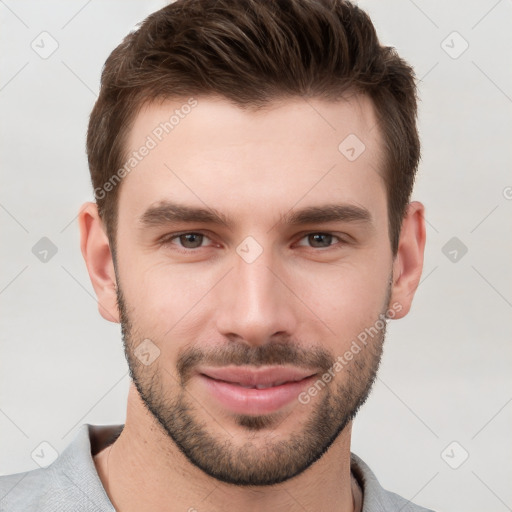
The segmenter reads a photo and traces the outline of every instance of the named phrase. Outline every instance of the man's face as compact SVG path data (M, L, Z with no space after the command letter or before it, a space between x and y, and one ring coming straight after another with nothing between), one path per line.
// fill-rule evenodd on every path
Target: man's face
M130 154L146 144L150 149L123 181L118 204L117 258L118 299L128 364L139 394L160 425L190 461L214 478L241 485L267 485L284 481L305 470L327 450L367 397L378 367L385 330L383 318L389 307L392 258L387 225L386 189L382 176L382 143L370 100L361 96L338 102L294 99L276 103L259 112L238 109L224 100L198 97L194 108L181 108L187 101L148 105L137 117L127 143ZM162 128L177 108L181 114L167 134ZM186 208L205 210L211 218L203 214L185 218ZM315 210L334 206L323 217Z

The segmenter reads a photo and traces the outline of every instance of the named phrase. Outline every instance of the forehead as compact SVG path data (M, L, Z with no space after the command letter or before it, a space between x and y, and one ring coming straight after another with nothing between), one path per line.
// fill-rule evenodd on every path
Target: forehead
M276 101L260 109L243 109L217 97L185 98L146 105L136 117L126 142L128 164L119 200L119 217L128 212L141 214L150 205L169 199L197 206L212 206L228 215L281 214L297 204L309 206L320 200L324 202L350 202L376 208L385 206L385 187L383 179L383 145L371 99L364 96L353 95L346 99L334 102L311 98L295 98Z

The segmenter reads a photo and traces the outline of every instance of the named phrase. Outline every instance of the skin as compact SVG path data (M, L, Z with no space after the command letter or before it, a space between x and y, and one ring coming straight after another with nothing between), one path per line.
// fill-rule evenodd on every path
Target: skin
M294 400L275 413L237 415L215 402L194 371L194 363L187 367L191 373L179 372L185 356L195 350L201 363L214 361L250 363L257 354L265 364L277 359L289 365L311 363L318 370L348 350L357 336L392 308L395 320L408 314L422 271L425 241L424 206L418 202L410 203L403 223L398 253L393 259L389 237L385 186L382 176L383 146L372 104L367 97L355 96L336 102L296 98L276 101L261 111L239 109L221 98L199 97L197 106L123 179L119 195L116 268L113 261L105 230L94 203L84 204L80 212L81 248L103 317L122 324L127 359L136 384L130 386L125 427L117 441L94 456L98 473L113 505L120 511L254 510L291 511L300 510L353 511L350 471L350 444L352 417L367 395L378 366L385 327L306 404ZM198 222L147 226L139 221L147 209L165 199L189 206L213 208L231 220L229 225ZM306 207L340 203L364 207L370 214L371 222L333 221L296 226L280 222L285 214ZM128 150L137 150L156 127L187 99L148 105L138 114L127 141ZM367 148L355 161L349 161L337 148L349 134L356 134ZM148 367L135 358L135 348L148 338L161 353ZM248 235L254 238L263 252L249 264L235 250ZM205 234L197 249L184 238L160 243L163 236L186 232ZM186 445L182 452L173 437L181 434ZM185 412L188 424L175 420ZM307 235L326 233L319 241ZM279 483L271 481L270 474L278 475Z

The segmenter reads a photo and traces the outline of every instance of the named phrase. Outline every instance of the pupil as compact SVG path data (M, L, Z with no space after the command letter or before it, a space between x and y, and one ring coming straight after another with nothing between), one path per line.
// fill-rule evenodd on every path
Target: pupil
M313 234L315 235L311 235L313 240L313 244L314 246L316 242L320 242L319 246L326 247L330 245L332 240L332 235L324 234ZM322 242L322 237L324 242L323 244Z
M201 244L201 239L202 235L200 234L187 234L181 236L181 241L184 246L188 248L192 248L199 247ZM198 241L199 239L199 243L197 243Z

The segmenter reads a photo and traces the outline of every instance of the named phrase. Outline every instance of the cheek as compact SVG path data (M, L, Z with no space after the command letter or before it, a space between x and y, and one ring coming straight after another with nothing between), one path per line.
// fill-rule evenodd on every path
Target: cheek
M372 264L348 264L330 265L313 273L304 273L295 282L300 282L300 290L298 294L309 308L324 325L323 340L318 340L318 331L313 339L326 343L329 338L331 347L336 353L366 328L374 324L385 307L390 269L386 264L376 262ZM310 315L305 316L303 329L308 330L307 324L315 318ZM315 319L315 323L318 328L318 323Z
M193 320L201 308L202 301L206 299L209 290L214 286L216 278L213 271L201 270L192 266L178 265L171 265L153 262L150 266L147 262L131 260L125 267L121 278L123 290L127 301L133 310L131 314L133 321L142 332L149 337L153 336L158 339L174 337L186 324L188 331L203 323Z
M360 309L365 310L371 313L381 308L386 294L392 267L391 259L388 261L378 257L377 252L368 250L351 256L339 262L301 269L295 277L291 271L289 276L301 290L303 296L314 301L318 305L319 309L328 313L336 313L340 307L347 310L356 311Z

